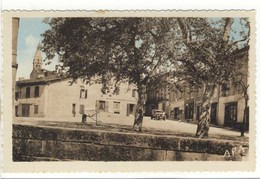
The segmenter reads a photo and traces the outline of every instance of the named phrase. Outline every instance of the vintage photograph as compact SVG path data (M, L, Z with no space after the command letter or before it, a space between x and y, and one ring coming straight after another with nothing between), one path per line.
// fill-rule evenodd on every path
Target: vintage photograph
M251 79L254 71L254 42L252 20L245 12L243 16L210 16L204 15L182 16L108 16L104 13L100 16L59 16L51 17L47 15L34 17L22 16L12 16L10 22L12 30L12 109L11 152L12 162L19 163L56 162L88 161L109 163L114 162L171 162L196 162L219 161L238 164L249 161L250 155L250 142L254 128L254 97L252 93L255 81Z
M18 52L13 55L14 102L13 161L70 160L118 161L181 160L241 160L246 159L248 146L249 115L248 74L248 57L250 33L250 23L247 18L139 18L103 18L13 18L13 49ZM196 140L199 138L207 138L208 140ZM240 145L233 146L234 141ZM233 152L232 147L238 147Z

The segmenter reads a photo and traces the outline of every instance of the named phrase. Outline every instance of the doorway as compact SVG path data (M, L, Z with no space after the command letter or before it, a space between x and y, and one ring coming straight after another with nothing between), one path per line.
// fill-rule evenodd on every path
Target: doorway
M237 102L233 102L231 103L227 103L225 107L225 114L224 121L224 125L229 127L233 127L234 125L237 121Z
M185 106L185 119L188 120L192 120L193 118L193 113L194 103L187 103Z
M210 121L211 124L217 124L217 104L219 103L212 103L211 106Z
M175 107L173 111L174 119L180 120L179 119L179 107Z

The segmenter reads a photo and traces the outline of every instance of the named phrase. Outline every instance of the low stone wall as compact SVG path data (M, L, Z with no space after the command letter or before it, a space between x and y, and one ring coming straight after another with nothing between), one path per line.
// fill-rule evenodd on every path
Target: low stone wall
M13 124L13 161L45 161L68 160L104 161L173 161L214 160L244 160L247 155L248 143L229 141L231 140L202 139L172 136L156 135L137 133L129 133L94 130L70 129L55 127L33 126L29 125Z

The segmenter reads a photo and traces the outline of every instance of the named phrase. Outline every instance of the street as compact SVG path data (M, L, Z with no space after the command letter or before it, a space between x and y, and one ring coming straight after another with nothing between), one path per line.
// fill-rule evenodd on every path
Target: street
M143 128L145 128L147 132L148 131L152 131L156 130L168 132L176 134L184 134L195 135L196 131L197 125L193 123L189 123L170 120L153 120L152 121L150 117L144 117L143 124ZM47 118L27 118L19 117L14 120L14 122L17 121L22 121L23 123L27 121L29 122L32 121L46 121L46 123L50 122L51 123L58 126L62 124L63 127L72 126L68 123L81 123L81 118ZM133 117L117 118L113 117L98 117L98 123L101 124L106 124L117 125L117 124L125 126L129 126L130 130L133 124ZM215 127L211 126L209 132L209 136L218 136L218 138L224 138L229 137L233 138L240 137L240 132L235 130L227 129L219 127ZM88 117L87 120L87 124L94 124L96 123L95 118L92 119ZM248 133L245 133L245 137L248 138Z

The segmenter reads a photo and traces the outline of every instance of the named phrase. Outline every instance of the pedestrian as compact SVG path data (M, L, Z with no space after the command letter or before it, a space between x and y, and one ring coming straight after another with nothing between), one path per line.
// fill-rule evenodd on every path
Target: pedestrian
M164 111L162 114L163 121L164 120L165 122L166 118L166 115Z
M87 120L87 116L84 112L82 115L82 123L85 123Z

